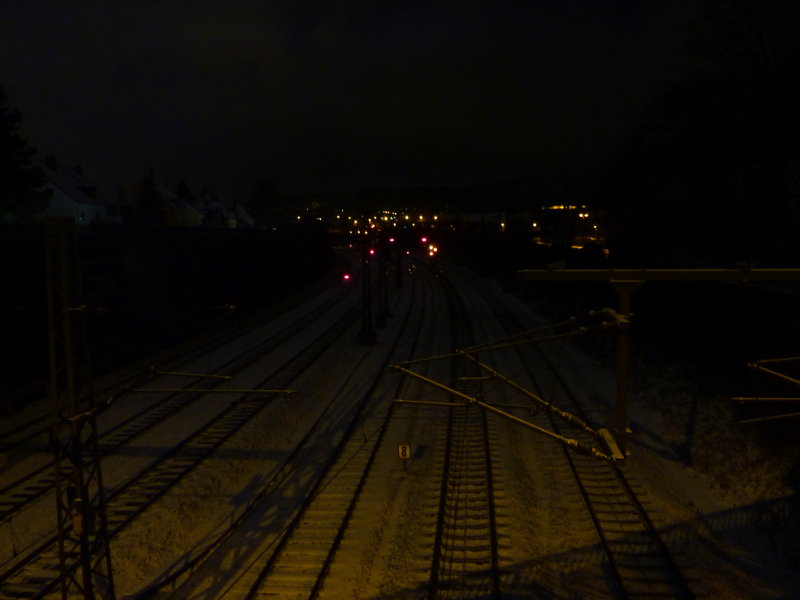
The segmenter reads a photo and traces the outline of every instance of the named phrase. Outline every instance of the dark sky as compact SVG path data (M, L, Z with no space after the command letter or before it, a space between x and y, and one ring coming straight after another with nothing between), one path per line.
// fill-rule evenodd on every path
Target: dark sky
M431 1L311 2L303 0L0 0L0 78L12 104L23 111L23 135L44 154L53 154L67 164L82 164L88 173L130 184L152 167L159 181L174 184L183 176L193 190L207 185L222 193L245 194L259 176L273 178L285 191L346 190L380 186L447 184L457 185L590 173L599 166L657 93L682 73L687 64L686 39L694 2L671 0Z

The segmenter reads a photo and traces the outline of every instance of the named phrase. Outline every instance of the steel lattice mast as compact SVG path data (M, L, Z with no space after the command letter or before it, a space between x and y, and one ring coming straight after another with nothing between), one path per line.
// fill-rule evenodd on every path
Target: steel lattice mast
M63 599L77 595L87 599L115 600L115 598L96 423L96 413L91 390L88 344L84 319L87 309L81 298L82 285L77 245L73 223L62 220L47 222L45 231L47 290L49 320L50 396L53 417L51 435L55 461L56 504L59 552L61 595Z

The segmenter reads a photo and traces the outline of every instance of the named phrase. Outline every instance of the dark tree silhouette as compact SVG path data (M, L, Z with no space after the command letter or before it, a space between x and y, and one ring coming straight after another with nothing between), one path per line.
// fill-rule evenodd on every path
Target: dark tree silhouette
M618 164L617 184L607 201L612 228L610 242L616 260L639 266L672 265L727 265L743 260L775 265L796 263L799 249L796 232L800 222L800 140L799 94L795 83L800 75L800 39L796 34L800 11L795 4L777 0L727 0L708 3L708 12L696 30L693 45L695 67L689 75L663 95L653 106L650 118L631 139Z
M0 220L13 221L27 221L42 207L49 195L42 189L46 179L41 169L32 163L37 151L20 135L19 130L22 120L22 115L19 109L9 106L4 86L0 85Z
M164 219L163 212L161 206L161 198L156 186L153 171L149 169L141 183L141 189L138 208L138 220L141 225L163 225Z
M178 184L176 188L176 195L181 198L186 199L191 199L193 196L189 187L185 180L181 179Z
M255 221L257 226L263 227L287 221L287 210L283 202L282 193L277 183L273 180L266 177L262 177L255 184L246 204L246 208Z

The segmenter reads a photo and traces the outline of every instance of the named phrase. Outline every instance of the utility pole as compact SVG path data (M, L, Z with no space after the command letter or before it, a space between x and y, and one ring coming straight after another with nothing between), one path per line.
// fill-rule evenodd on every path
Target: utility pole
M709 282L800 281L800 269L786 268L754 268L749 264L743 264L740 268L700 269L529 269L517 271L524 281L569 282L606 282L611 284L617 293L619 302L618 312L622 321L619 328L618 350L617 394L615 408L615 439L622 454L627 454L629 365L630 339L629 326L631 315L631 297L635 290L647 281L668 282Z
M373 344L376 342L376 334L372 317L371 278L371 267L369 241L369 235L362 238L361 250L362 274L362 327L359 335L359 339L362 343Z
M379 248L380 256L378 257L379 261L379 282L380 306L376 322L378 327L386 327L388 318L392 316L389 300L389 254L390 250L389 241L389 236L385 230L379 230L377 234L380 241Z
M49 321L50 400L52 407L51 441L55 460L56 510L57 519L61 596L63 600L77 595L87 600L115 600L115 595L98 442L96 415L91 389L88 343L84 318L88 308L81 301L82 288L77 243L73 224L67 219L47 221L45 228L47 289Z
M402 258L402 247L398 240L394 243L395 257L395 286L398 290L403 287L402 269L403 269Z

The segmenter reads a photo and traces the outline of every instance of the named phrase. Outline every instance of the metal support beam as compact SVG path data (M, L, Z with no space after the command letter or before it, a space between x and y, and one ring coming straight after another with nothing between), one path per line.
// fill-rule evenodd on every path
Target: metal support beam
M615 439L620 451L624 455L628 454L626 439L629 431L628 422L629 382L630 340L631 296L643 282L637 281L612 280L612 285L618 295L618 312L621 318L618 329L618 357L617 380L617 393L615 405L615 416L614 427Z
M140 393L179 393L186 392L208 394L248 394L252 393L279 394L290 395L296 393L296 390L263 388L208 388L187 387L183 388L135 388L130 391Z
M794 385L800 385L800 379L764 366L764 364L789 363L797 362L800 358L796 357L786 357L788 358L765 359L760 360L747 364L748 367ZM741 403L780 403L789 402L793 403L800 402L800 398L796 397L759 396L757 397L733 397L731 401L737 401ZM742 419L738 422L745 424L756 423L789 419L800 417L800 413L794 412L784 414L764 416Z
M392 367L408 375L418 379L436 388L462 399L467 403L474 404L535 431L559 442L584 454L612 462L614 457L587 444L574 439L566 437L529 422L475 397L470 396L444 384L408 369L395 363ZM451 407L452 403L442 402L433 402L429 404ZM395 399L394 402L411 403L407 400ZM416 403L423 403L421 400Z
M549 412L561 418L567 422L599 438L598 432L591 428L582 418L561 409L532 392L513 380L497 371L490 366L482 362L470 354L463 355L477 364L482 369L492 374L492 376L504 382L545 409Z
M800 402L800 397L786 397L764 396L757 396L753 397L732 397L731 400L736 401L741 403L752 402L758 403L759 402Z
M114 600L115 596L111 558L109 550L105 503L88 357L88 344L83 317L88 310L81 302L81 283L78 253L73 224L68 221L59 220L46 223L45 229L50 368L50 398L52 406L51 440L54 453L56 500L61 595L64 600L77 596L90 600Z
M764 361L758 361L754 363L748 363L748 367L796 385L800 385L800 379L781 373L772 369L767 368L763 366Z
M399 242L395 242L394 246L395 264L395 287L399 289L403 287L403 280L402 276L403 264L401 249Z
M386 327L388 320L392 315L390 308L389 293L389 245L386 232L382 230L377 233L377 237L380 242L378 262L378 267L379 283L378 288L380 297L378 314L376 318L376 323L378 327Z
M219 379L230 380L234 377L227 375L213 374L189 372L175 371L167 371L157 370L153 367L152 371L154 374L161 375L169 375L184 376L198 378L217 378Z
M765 422L792 419L800 417L800 412L791 413L785 414L751 418L747 419L741 419L739 423L745 424Z
M524 269L517 272L526 281L573 282L580 281L587 282L632 281L681 282L755 282L800 281L800 268L755 268L750 265L743 265L739 268L701 269Z
M631 296L636 289L647 281L664 282L735 282L746 283L753 282L800 281L800 268L755 268L751 263L742 263L738 268L718 269L714 268L708 269L524 269L517 272L524 281L539 282L606 282L611 284L617 292L619 300L619 313L622 318L619 329L618 346L617 395L615 407L615 437L621 451L627 455L626 438L628 431L628 381L630 342L629 328Z
M371 283L371 271L370 258L367 239L362 239L361 247L362 279L362 324L359 336L359 340L363 343L372 344L376 343L376 333L373 322L372 310Z

